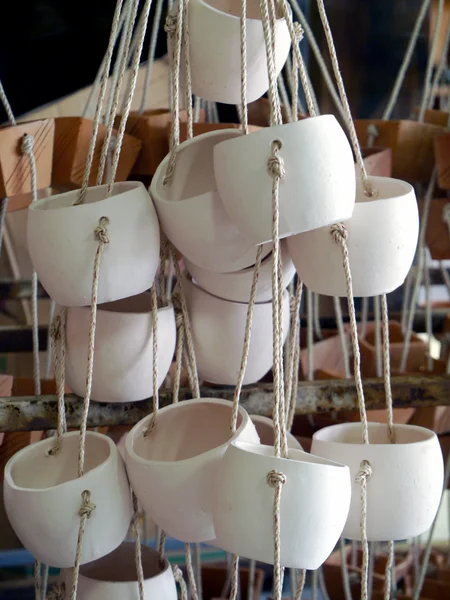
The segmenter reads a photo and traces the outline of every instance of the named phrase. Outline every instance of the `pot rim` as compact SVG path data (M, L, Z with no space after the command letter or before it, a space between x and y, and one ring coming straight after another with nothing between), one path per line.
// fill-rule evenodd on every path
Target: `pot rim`
M240 20L240 16L230 14L223 11L214 7L204 0L194 0L208 9L217 14L224 16L233 20ZM262 24L262 19L258 19L246 17L247 22L248 21L261 22ZM285 21L285 17L280 17L276 19L277 23Z
M167 461L146 459L137 454L134 448L134 442L137 437L141 435L143 431L147 426L152 417L153 412L136 424L130 431L127 436L125 444L126 454L130 460L140 464L145 467L150 465L159 467L164 466L168 467L173 466L192 464L203 461L204 458L209 456L221 449L225 449L235 440L239 437L242 431L250 420L249 415L242 406L239 406L239 410L242 420L236 431L227 441L212 448L193 457L175 461ZM169 405L159 410L159 413L174 410L185 410L194 405L205 404L216 404L230 408L230 415L229 419L231 424L232 402L216 398L201 398L199 399L193 399Z
M335 433L347 429L353 430L362 427L360 422L342 423L325 427L319 430L313 434L312 440L325 444L330 444L342 446L366 448L371 447L381 448L394 447L404 447L421 445L437 439L436 432L421 426L406 424L394 424L394 432L403 431L407 431L416 432L419 436L421 433L421 438L410 442L382 443L373 443L365 444L362 442L339 441L335 439L325 439L322 432L328 432ZM383 423L368 422L369 438L370 440L370 430L387 430L387 424Z
M26 458L26 455L31 453L36 454L39 448L47 446L51 447L54 444L55 438L48 438L27 446L18 452L9 459L5 467L4 474L4 479L12 490L23 492L34 493L47 493L50 491L59 489L68 484L78 481L82 481L88 476L95 473L96 471L109 465L113 459L113 454L115 450L118 452L116 446L111 438L103 434L91 431L87 431L86 436L95 438L104 443L106 441L109 448L109 455L105 460L92 469L84 473L83 477L77 477L56 485L44 488L30 488L16 485L12 476L11 470L15 462L19 459ZM72 437L80 435L80 431L68 432L63 434L63 438ZM45 456L48 451L44 451Z
M364 206L372 206L375 204L383 204L387 202L392 202L392 200L407 200L412 194L415 200L416 197L414 189L412 185L405 181L394 177L372 176L368 176L368 182L374 184L375 189L374 194L371 198L367 198L364 194L363 190L362 181L359 173L356 179L356 193L354 210L360 210L364 208ZM388 182L392 185L398 186L398 193L385 198L378 198L379 188Z

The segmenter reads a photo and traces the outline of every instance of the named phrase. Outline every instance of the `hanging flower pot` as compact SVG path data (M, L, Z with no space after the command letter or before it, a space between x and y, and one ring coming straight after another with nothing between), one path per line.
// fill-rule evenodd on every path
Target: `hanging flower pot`
M157 168L169 151L169 143L167 137L167 128L170 124L172 120L172 114L170 109L161 108L145 110L142 114L135 113L131 113L128 118L126 125L126 132L131 136L138 139L142 142L142 148L132 168L132 174L141 176L154 175ZM187 115L186 111L180 111L180 119L182 123L187 119ZM199 121L203 122L205 118L205 111L201 110L199 114ZM120 115L114 123L117 128L120 124Z
M154 522L169 535L185 542L195 542L213 540L215 535L212 519L212 495L219 464L231 441L238 440L258 442L259 437L245 409L239 408L238 425L235 434L231 435L230 430L232 404L226 400L200 399L173 404L158 411L154 427L148 435L144 435L154 415L150 415L138 423L130 432L126 441L126 463L129 479L142 507Z
M360 120L356 119L354 123L359 141L362 146L370 145L369 141L372 137L372 126L376 127L377 134L374 139L374 145L392 149L392 176L396 178L414 181L429 181L434 166L433 145L433 138L443 132L443 128L436 125L414 121L404 120L393 121L372 119L368 120Z
M193 263L205 269L218 272L229 272L241 270L255 263L257 249L252 241L239 231L224 209L216 185L213 166L213 149L219 143L232 138L242 137L242 131L235 129L214 131L194 138L180 145L177 150L176 166L171 180L166 186L164 181L169 163L169 155L161 163L152 181L150 189L162 228L169 239L182 254ZM264 255L271 251L269 243Z
M450 259L450 224L450 198L436 198L431 200L426 232L426 244L430 250L431 256L434 260L445 260ZM423 201L418 205L423 207Z
M352 279L354 297L369 297L391 292L396 289L404 282L412 263L417 245L419 222L416 198L412 186L405 182L391 178L371 177L370 181L375 191L374 197L368 198L364 195L361 180L357 180L356 202L353 215L345 224L348 232L347 243ZM340 247L333 239L328 226L288 238L288 248L300 278L308 288L317 293L342 297L347 295L345 278ZM308 254L308 260L303 259Z
M51 184L53 147L55 130L54 119L43 119L0 128L0 198L11 197L31 193L32 189L31 172L29 158L22 150L22 143L24 135L28 134L34 137L33 150L36 163L37 189L48 188Z
M216 0L192 0L189 4L189 42L193 93L201 98L227 104L240 104L241 98L240 4L229 0L222 2ZM265 94L269 87L265 43L259 1L252 0L247 3L246 35L247 57L247 102L252 102ZM291 41L287 25L284 19L277 18L274 29L275 68L277 76L284 66L290 49Z
M352 499L348 519L343 532L343 537L355 540L361 539L360 519L361 511L360 484L354 480L360 469L361 462L365 460L370 463L372 474L367 484L367 535L369 541L379 541L400 540L421 535L430 527L436 515L441 497L443 481L443 465L442 454L436 434L424 428L410 425L394 425L396 444L389 444L387 425L370 422L368 426L370 444L362 444L361 423L344 423L322 429L314 434L311 452L316 455L337 460L349 466L352 480Z
M390 148L370 147L361 148L363 159L367 174L372 176L391 177L392 171L392 151ZM359 176L359 166L355 163L356 176Z
M311 569L317 569L331 553L340 536L347 517L350 503L350 478L348 468L326 459L319 458L297 449L289 449L289 459L274 457L274 447L239 441L230 444L220 464L216 481L214 505L214 525L218 545L229 552L270 564L274 563L273 507L275 490L267 484L267 476L272 470L282 473L286 479L281 491L280 520L280 561L282 566Z
M434 149L438 175L438 182L440 187L446 190L450 189L450 133L446 133L436 137L434 143Z
M274 442L274 424L272 419L261 415L249 415L256 429L256 431L260 439L260 443L269 446L273 446ZM289 432L287 432L287 443L289 448L292 448L302 450L302 447L296 437Z
M187 269L194 280L202 289L219 298L235 302L248 302L250 298L254 268L253 266L243 270L231 273L215 273L196 266L185 258L184 262ZM272 254L270 254L261 262L256 293L256 302L267 302L272 300ZM292 280L295 274L295 268L288 254L286 242L283 241L281 245L281 255L283 267L283 288L286 288Z
M11 458L5 468L4 499L7 515L17 535L27 550L43 563L57 567L70 567L74 565L80 521L79 511L82 505L82 493L88 489L95 508L86 523L80 564L91 562L108 554L121 544L128 530L132 511L131 496L123 462L113 441L101 434L88 431L86 436L85 459L85 475L77 478L79 432L64 433L60 450L52 455L48 455L55 443L55 438L49 438L24 448Z
M135 552L135 543L124 542L116 550L104 557L81 567L79 572L77 598L81 600L138 600L139 596ZM141 545L141 557L143 573L143 585L145 598L158 598L158 600L177 600L176 586L171 566L165 558L162 563L158 552L145 545ZM67 598L72 586L72 569L67 569L60 574L59 585L64 584Z
M280 148L279 155L283 159L285 172L279 187L279 238L285 237L348 219L352 216L355 199L355 173L352 151L343 130L333 115L325 115L275 127L265 128L255 133L238 136L217 144L214 148L214 170L217 187L225 209L234 223L256 245L272 239L272 193L273 177L268 168L268 161L272 153L272 144L277 143ZM302 151L307 146L308 152Z
M153 323L150 293L143 294L98 306L97 313L96 338L91 399L102 402L130 402L142 400L153 395ZM66 377L68 385L75 394L83 397L86 385L86 369L91 315L90 307L72 307L67 310L66 353ZM162 384L169 370L175 350L176 330L173 306L158 309L157 335L158 351L158 388Z
M55 136L53 160L53 170L52 181L53 185L62 186L72 185L77 188L82 185L93 129L93 121L82 117L60 117L55 119ZM142 147L142 142L135 137L126 134L123 139L115 181L126 181ZM100 123L95 144L93 162L88 181L88 185L92 186L96 185L101 154L107 131L107 127ZM113 130L113 141L117 135L117 131Z
M223 300L206 292L185 277L182 282L186 298L193 338L199 377L211 383L222 385L236 385L240 371L248 304ZM271 369L273 362L272 329L272 302L256 303L254 307L252 332L244 380L244 385L258 381ZM286 339L289 323L289 294L285 292L283 298L283 343Z
M90 306L94 259L98 244L94 232L102 216L108 219L108 236L110 241L103 252L97 300L99 304L138 294L151 287L159 264L159 225L153 204L142 184L135 182L114 183L113 195L105 199L107 186L88 188L84 205L72 206L80 191L76 190L34 202L29 208L28 221L28 245L34 267L43 286L54 301L63 306Z

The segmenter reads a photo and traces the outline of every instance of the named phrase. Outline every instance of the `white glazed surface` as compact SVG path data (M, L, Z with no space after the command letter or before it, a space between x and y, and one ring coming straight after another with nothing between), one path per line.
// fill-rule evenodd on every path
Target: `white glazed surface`
M139 596L138 592L135 557L135 542L124 542L115 551L101 559L81 567L78 580L78 586L77 599L82 600L138 600ZM141 551L144 583L143 584L145 597L161 600L177 600L176 586L171 567L166 560L162 569L159 564L159 553L145 545L141 545ZM67 590L71 590L73 569L66 569L60 575L59 581L64 583Z
M241 131L234 129L213 131L195 137L181 144L177 152L177 159L174 173L169 186L163 184L169 161L168 155L160 164L153 178L150 189L162 228L167 237L182 254L194 264L208 270L222 273L236 271L249 267L255 263L257 249L251 240L241 233L225 211L218 193L214 177L213 160L213 149L216 144L242 135ZM264 251L263 257L270 251L272 245L268 244Z
M258 443L259 439L251 420L243 409L239 408L238 429L232 437L230 431L232 404L223 400L203 399L190 400L166 407L159 411L154 428L147 438L142 437L152 415L139 422L131 431L126 440L126 465L130 482L142 506L153 520L158 525L170 536L186 542L208 541L215 538L212 516L212 495L219 464L231 440L243 440Z
M417 203L414 191L410 184L393 178L371 177L369 179L378 194L376 198L370 199L364 196L360 178L357 183L357 196L352 218L345 222L348 233L347 243L352 279L354 297L368 297L391 292L403 283L410 269L416 250L419 226ZM288 239L288 248L300 278L308 288L317 293L335 296L347 296L341 248L332 238L328 226L294 236ZM305 261L305 252L309 257Z
M261 444L269 446L273 446L274 442L274 424L272 419L261 415L249 415L255 427ZM302 450L302 446L294 436L289 432L287 432L287 447Z
M410 425L395 425L396 444L389 444L386 424L369 423L369 445L363 445L362 440L360 423L346 423L324 428L314 434L311 451L315 454L341 462L349 466L352 480L352 500L348 519L343 532L345 538L357 540L361 539L360 522L361 509L360 492L360 484L355 482L355 477L360 468L361 460L369 460L373 473L367 485L367 533L369 541L380 541L399 540L417 536L425 532L431 525L438 510L443 484L443 462L441 449L436 434L424 428Z
M189 22L192 87L193 93L205 99L230 104L241 104L240 10L240 3L236 0L193 0L189 4ZM247 102L252 102L263 96L269 87L265 44L258 0L250 0L247 4L246 37L247 43ZM288 55L291 43L287 26L284 19L277 19L275 26L275 68L277 76L283 67ZM182 76L184 71L182 62Z
M211 383L226 385L235 385L239 376L244 340L248 304L226 301L209 294L184 277L182 283L185 293L192 332L197 365L200 378ZM247 365L243 383L247 384L257 382L271 369L273 362L272 323L272 302L255 304L254 308L252 332L249 348ZM290 316L289 307L289 295L285 290L283 298L283 344L287 336Z
M94 258L98 247L94 232L102 216L110 219L107 226L110 242L105 245L101 262L98 295L98 303L104 303L139 294L151 287L159 264L160 237L158 219L152 202L142 183L134 182L115 183L112 197L105 199L107 185L88 189L85 204L77 206L72 206L79 193L79 189L37 201L28 208L28 246L34 267L43 286L54 301L63 306L90 306L93 275Z
M5 468L4 491L5 508L12 527L27 550L37 559L47 565L58 567L70 567L74 565L80 521L79 512L82 502L82 492L88 489L91 493L91 500L96 506L85 529L81 558L81 564L91 562L108 554L121 544L128 530L132 511L131 496L124 465L115 445L107 436L88 431L86 439L85 472L84 477L78 478L78 450L79 432L65 433L60 451L51 457L47 453L55 443L55 438L50 438L29 446L20 451L9 460Z
M214 168L217 188L226 211L239 229L256 244L267 242L272 239L272 189L273 179L268 170L267 163L272 153L272 143L277 140L282 143L278 154L284 161L285 174L279 185L279 236L282 238L351 218L355 201L355 175L353 155L347 137L333 115L324 115L266 129L217 144L214 148Z
M151 297L148 292L137 296L98 307L97 317L91 399L101 402L129 402L143 400L153 395L153 322L151 307ZM74 394L84 397L86 384L86 371L90 322L90 307L74 307L67 310L66 349L66 382ZM158 351L158 386L159 388L168 372L175 351L176 329L173 306L158 309L158 327L157 331Z
M273 515L274 489L267 484L267 475L272 469L287 476L281 492L280 520L281 526L281 565L285 567L316 569L328 558L340 536L348 514L351 488L349 471L347 467L316 457L297 449L289 449L289 460L274 457L273 447L248 443L235 442L230 445L221 463L216 482L214 509L214 524L218 545L228 551L241 556L271 564L274 560Z
M185 259L185 266L197 284L203 289L209 293L223 299L235 302L249 302L251 290L253 280L254 266L248 267L247 269L231 273L214 273L201 268L197 266ZM272 300L272 254L269 254L261 263L258 279L256 294L256 302L267 302ZM283 288L286 288L292 280L295 274L295 268L293 263L288 254L286 241L281 241L281 254L283 269Z

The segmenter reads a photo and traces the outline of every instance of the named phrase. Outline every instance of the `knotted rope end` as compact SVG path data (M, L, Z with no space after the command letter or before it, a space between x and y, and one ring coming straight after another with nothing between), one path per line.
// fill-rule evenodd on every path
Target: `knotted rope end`
M49 591L47 595L47 600L64 600L65 596L66 586L64 582L56 584L49 590Z
M94 231L94 235L98 242L105 244L108 244L110 241L108 233L107 226L109 223L109 219L106 217L101 217L98 225Z
M286 482L286 477L283 473L273 470L267 474L267 479L266 477L267 482L270 487L274 488L281 484L283 486Z
M337 223L332 225L330 229L330 233L332 237L335 242L341 244L347 241L348 237L348 232L345 225L342 223Z
M281 179L285 177L285 171L284 162L283 158L279 155L279 151L282 146L281 142L278 140L274 140L272 143L272 155L268 159L267 164L267 168L270 175L274 178Z
M28 134L24 134L22 138L21 149L23 154L30 155L33 151L34 144L34 140L33 136Z
M364 482L366 482L372 477L373 473L373 471L369 461L364 459L360 464L360 469L357 473L355 477L355 482L360 484Z
M91 492L88 490L84 490L81 495L83 503L79 511L80 518L81 517L85 516L89 519L92 515L93 511L96 509L96 505L91 502Z

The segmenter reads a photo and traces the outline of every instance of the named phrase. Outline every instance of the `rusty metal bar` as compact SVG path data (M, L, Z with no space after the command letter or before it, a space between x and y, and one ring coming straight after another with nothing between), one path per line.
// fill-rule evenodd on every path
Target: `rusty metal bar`
M55 429L57 425L57 396L29 397L15 397L0 399L0 431L19 431ZM357 400L355 386L353 380L329 380L331 381L299 382L296 414L328 413L334 411L357 409ZM394 408L403 408L450 405L450 376L411 376L393 377L392 382ZM140 402L109 404L91 402L88 427L104 426L133 425L151 411L151 399ZM244 387L241 396L241 404L251 414L272 414L272 386L264 384ZM369 379L364 382L366 405L367 409L382 409L385 401L383 381L376 379ZM78 427L80 423L82 403L81 399L74 395L66 395L66 413L68 427ZM202 398L220 398L232 400L234 387L203 387ZM161 407L172 402L172 395L170 390L162 389L159 394ZM191 397L189 389L181 389L180 400L185 400Z

